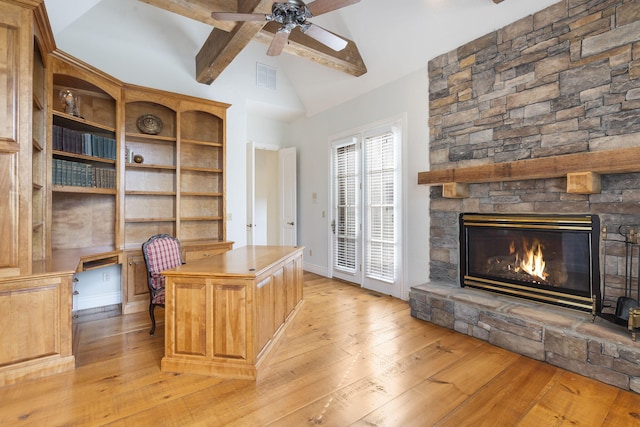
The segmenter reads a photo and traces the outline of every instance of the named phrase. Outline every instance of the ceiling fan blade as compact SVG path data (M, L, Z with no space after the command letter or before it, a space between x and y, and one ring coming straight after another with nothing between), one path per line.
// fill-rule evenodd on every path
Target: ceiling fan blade
M271 43L268 49L267 54L269 56L278 56L282 51L287 43L290 33L291 32L285 31L278 31L273 38Z
M307 4L307 7L313 16L317 16L334 10L354 4L359 2L361 0L316 0L312 2Z
M267 20L266 15L264 14L235 13L227 12L213 12L211 15L213 19L220 21L263 21Z
M311 23L306 30L302 30L305 34L322 43L335 51L339 51L343 49L347 46L348 42L340 37L319 26L312 24Z

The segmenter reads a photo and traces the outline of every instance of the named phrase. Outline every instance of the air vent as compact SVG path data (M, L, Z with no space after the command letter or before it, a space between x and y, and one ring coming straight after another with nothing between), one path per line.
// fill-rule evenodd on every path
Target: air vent
M276 90L276 68L263 64L257 62L256 73L256 83L257 87L261 87Z

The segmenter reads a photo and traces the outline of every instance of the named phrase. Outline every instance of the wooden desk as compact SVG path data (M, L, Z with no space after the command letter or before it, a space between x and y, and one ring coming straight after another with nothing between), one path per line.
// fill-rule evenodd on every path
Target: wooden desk
M166 278L165 327L165 354L160 365L163 371L190 373L246 379L256 379L259 370L276 347L288 324L300 307L303 300L303 269L302 262L303 248L272 246L246 246L228 252L187 264L163 273Z

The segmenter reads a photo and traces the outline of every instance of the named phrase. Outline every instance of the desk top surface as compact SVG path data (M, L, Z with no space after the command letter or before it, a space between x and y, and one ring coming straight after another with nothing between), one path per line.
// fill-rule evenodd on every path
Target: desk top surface
M170 270L164 271L162 275L171 276L178 276L182 275L197 276L231 277L246 278L254 278L258 276L278 262L303 250L303 247L280 246L246 246L235 249L197 261L191 262Z

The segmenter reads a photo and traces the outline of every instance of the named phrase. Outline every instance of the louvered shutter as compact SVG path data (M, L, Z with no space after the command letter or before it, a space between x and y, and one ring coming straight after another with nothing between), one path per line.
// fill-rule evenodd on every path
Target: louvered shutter
M366 198L365 203L367 211L365 241L365 276L392 283L395 279L396 269L396 207L395 192L397 171L395 153L394 136L392 132L387 132L382 134L365 138L365 162Z
M355 143L336 147L334 154L334 166L335 186L334 190L336 211L336 216L334 230L335 235L334 262L335 268L348 273L355 273L357 267L356 263L357 257L357 241L358 213L357 209L358 185L358 151Z

